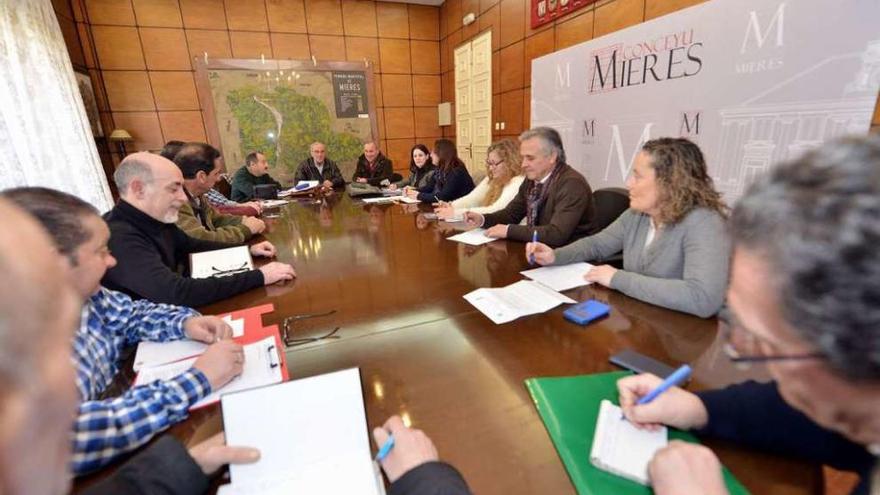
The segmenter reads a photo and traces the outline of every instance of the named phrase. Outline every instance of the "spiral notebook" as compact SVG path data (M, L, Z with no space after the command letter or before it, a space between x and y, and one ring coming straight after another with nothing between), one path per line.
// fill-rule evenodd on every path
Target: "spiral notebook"
M604 399L601 403L590 455L590 463L600 469L644 485L650 485L647 467L657 451L665 447L668 443L666 426L656 431L641 430L623 418L621 408Z

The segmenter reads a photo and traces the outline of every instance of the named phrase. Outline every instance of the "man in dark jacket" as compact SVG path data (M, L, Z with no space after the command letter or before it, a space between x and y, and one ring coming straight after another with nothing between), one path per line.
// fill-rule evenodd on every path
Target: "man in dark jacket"
M70 359L70 340L77 325L83 302L69 282L70 264L63 261L47 235L34 219L5 200L0 200L0 215L16 236L0 236L0 267L7 282L0 286L0 397L0 413L0 486L6 495L59 495L69 488L70 428L77 404L73 365ZM188 449L170 435L159 439L106 479L80 492L89 495L200 495L209 489L209 476L228 463L251 463L259 459L259 451L252 448L226 446L222 433ZM378 441L390 433L395 436L396 446L381 464L392 482L391 493L401 495L432 494L464 495L470 492L455 468L437 461L436 448L421 431L408 429L395 416L374 433ZM21 263L21 252L28 252L28 263Z
M269 167L268 162L264 154L258 151L252 151L246 157L245 166L242 167L234 174L231 185L231 200L238 202L245 202L255 199L255 187L259 185L274 185L280 189L282 185L268 174Z
M374 142L368 142L364 144L363 153L358 159L355 171L352 178L352 182L365 183L374 186L381 186L383 181L388 181L389 186L392 177L393 171L392 161L384 156Z
M756 181L737 204L730 219L734 248L728 299L733 316L727 327L727 355L737 363L763 362L775 381L767 383L748 382L696 394L674 387L646 405L634 404L661 380L649 374L630 377L619 381L620 402L628 419L638 426L661 423L780 454L808 460L859 474L862 478L854 493L868 494L877 478L876 455L880 453L880 317L876 304L880 298L880 160L880 136L843 139L829 143L789 163L779 164ZM717 456L704 446L674 442L656 454L648 469L656 494L727 494Z
M121 198L119 202L105 217L111 232L109 246L119 263L107 272L101 283L107 288L123 292L136 299L144 298L154 302L199 307L221 300L260 286L292 279L296 274L290 265L273 261L259 268L218 278L195 279L188 277L190 253L227 248L235 245L191 238L176 226L179 209L187 200L183 187L183 177L179 168L173 163L158 155L142 152L127 156L120 164L114 176ZM267 241L250 246L250 254L258 256L275 256L275 247Z
M599 229L596 223L596 214L590 186L582 175L567 164L561 139L557 131L545 126L525 131L519 138L523 172L527 179L522 184L516 197L502 210L486 215L470 212L466 213L468 224L487 228L486 236L527 242L532 240L533 234L537 232L538 241L552 247L560 247L580 238L596 233ZM527 219L525 225L519 225L523 219Z
M324 189L328 189L345 186L345 181L337 165L331 160L326 158L326 148L324 144L319 142L315 142L310 145L310 157L299 164L295 172L295 179L297 182L302 181L318 181Z

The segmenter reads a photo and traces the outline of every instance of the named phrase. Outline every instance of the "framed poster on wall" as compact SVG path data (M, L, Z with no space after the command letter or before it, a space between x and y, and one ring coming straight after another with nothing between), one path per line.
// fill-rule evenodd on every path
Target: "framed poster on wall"
M359 62L324 62L258 59L218 59L205 61L200 57L195 57L196 81L209 143L222 150L228 169L231 173L242 164L247 153L258 150L265 154L269 162L271 175L279 180L291 179L297 165L309 156L309 145L318 140L326 145L328 157L338 164L344 176L351 176L364 142L379 140L375 106L371 96L374 92L372 67Z
M577 10L596 2L598 0L531 0L530 12L531 18L531 28L534 29L548 23L567 15Z

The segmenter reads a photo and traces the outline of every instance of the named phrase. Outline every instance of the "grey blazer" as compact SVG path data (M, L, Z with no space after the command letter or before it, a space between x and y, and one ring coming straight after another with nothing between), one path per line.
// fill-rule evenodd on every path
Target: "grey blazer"
M556 266L580 261L602 260L623 250L623 270L618 270L611 280L611 287L627 295L646 302L706 318L716 314L723 305L728 282L731 245L724 218L712 210L698 208L691 211L678 223L664 226L656 232L653 242L645 250L645 243L650 225L650 217L646 214L629 209L614 222L598 234L581 239L554 251Z

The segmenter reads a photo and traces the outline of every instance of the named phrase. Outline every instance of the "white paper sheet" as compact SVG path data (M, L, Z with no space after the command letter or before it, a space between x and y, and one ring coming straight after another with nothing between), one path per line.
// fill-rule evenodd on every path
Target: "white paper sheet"
M467 231L449 237L446 239L467 244L477 246L498 240L498 239L489 237L485 235L486 230L481 228L478 228Z
M252 494L331 493L365 495L377 495L381 493L370 449L359 370L354 368L298 380L237 394L226 395L222 400L223 417L227 444L252 446L261 450L261 459L253 465L230 465L231 487L222 493Z
M667 428L663 427L657 431L639 430L628 421L622 418L621 408L604 399L600 405L593 443L590 453L590 462L598 468L645 485L649 485L648 466L655 453L667 445Z
M360 198L364 203L373 204L389 204L394 203L397 198L391 197L387 197L383 196L381 197Z
M464 295L464 298L496 324L506 323L523 316L545 312L563 303L574 304L574 300L556 292L534 281L523 280L502 288L481 288Z
M248 245L197 253L192 254L191 278L209 278L215 276L220 276L247 271L253 269L253 264Z
M207 347L204 343L188 339L182 339L177 341L163 342L155 342L143 341L138 344L132 369L136 372L147 366L157 366L177 361L202 354ZM221 318L232 327L232 337L236 338L244 335L244 319L232 319L231 314Z
M237 319L233 319L231 315L227 315L222 318L222 320L229 324L232 329L232 334L233 338L240 337L244 335L244 330L245 320L242 318Z
M521 274L550 288L557 291L564 291L577 287L592 284L584 279L584 275L594 266L585 262L579 262L565 265L541 267L520 272Z
M193 405L190 409L217 402L223 394L265 386L281 382L282 377L280 361L274 337L268 337L262 340L243 346L245 360L242 374ZM195 362L197 357L153 367L145 367L140 370L134 382L134 386L147 384L157 380L166 380L171 379L190 369Z

